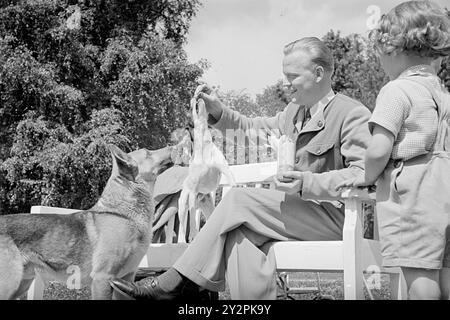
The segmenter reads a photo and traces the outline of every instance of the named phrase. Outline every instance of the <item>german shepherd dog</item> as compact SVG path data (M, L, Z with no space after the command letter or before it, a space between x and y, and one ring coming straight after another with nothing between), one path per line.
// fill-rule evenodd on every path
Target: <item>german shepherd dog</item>
M152 151L141 149L127 154L114 145L109 145L113 160L112 173L100 198L91 209L66 215L50 214L20 214L0 216L0 299L16 299L27 291L37 272L61 282L66 282L69 276L67 270L72 267L79 270L81 285L91 285L92 299L99 300L112 299L113 291L108 280L118 277L129 281L133 280L139 264L146 252L151 241L151 226L154 212L153 197L153 189L156 178L170 163L171 147Z

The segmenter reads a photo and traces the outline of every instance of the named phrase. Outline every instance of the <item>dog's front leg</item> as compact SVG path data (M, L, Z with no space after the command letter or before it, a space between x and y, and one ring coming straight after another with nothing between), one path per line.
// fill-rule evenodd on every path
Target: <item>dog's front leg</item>
M91 287L92 300L111 300L112 298L113 290L109 282L113 277L112 275L101 274L97 274L95 275L94 275Z

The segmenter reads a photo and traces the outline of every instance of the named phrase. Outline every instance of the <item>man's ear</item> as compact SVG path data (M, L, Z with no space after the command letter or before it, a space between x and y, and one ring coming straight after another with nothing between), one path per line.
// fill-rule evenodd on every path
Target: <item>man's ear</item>
M321 66L317 66L315 69L316 83L317 83L321 82L323 78L324 78L325 72L324 68Z
M122 176L128 180L134 182L139 172L138 165L131 156L124 152L116 146L108 143L108 147L111 153L113 160L113 164L112 175Z

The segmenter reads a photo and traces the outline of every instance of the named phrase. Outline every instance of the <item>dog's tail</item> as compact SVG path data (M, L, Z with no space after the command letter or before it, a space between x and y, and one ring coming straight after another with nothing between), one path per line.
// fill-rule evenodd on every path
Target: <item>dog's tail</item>
M0 300L7 300L13 298L19 287L21 282L24 268L23 265L21 253L13 241L9 236L0 234Z

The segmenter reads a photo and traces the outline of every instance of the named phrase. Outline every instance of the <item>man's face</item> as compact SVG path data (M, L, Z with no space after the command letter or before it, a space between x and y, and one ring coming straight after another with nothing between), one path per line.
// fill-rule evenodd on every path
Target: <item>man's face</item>
M285 84L291 91L292 101L297 104L311 106L317 102L318 82L315 65L312 61L308 53L301 51L296 51L286 55L283 60L283 72L285 76Z

